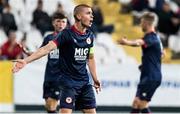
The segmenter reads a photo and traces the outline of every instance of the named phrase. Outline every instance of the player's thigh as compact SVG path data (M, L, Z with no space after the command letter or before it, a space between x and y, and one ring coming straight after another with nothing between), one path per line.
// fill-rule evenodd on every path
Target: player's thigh
M79 95L78 97L75 104L76 105L76 109L81 109L82 111L82 109L86 110L87 109L88 110L97 108L96 107L96 100L94 91L92 85L86 85L82 88L81 93L80 97Z
M72 109L66 108L61 108L59 111L60 114L71 114L72 113Z
M96 109L94 108L92 109L82 109L83 113L94 114L96 114Z

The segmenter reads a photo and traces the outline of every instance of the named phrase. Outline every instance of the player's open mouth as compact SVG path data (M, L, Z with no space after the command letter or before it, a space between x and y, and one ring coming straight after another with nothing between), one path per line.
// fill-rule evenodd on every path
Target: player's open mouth
M90 20L89 23L92 24L93 22L93 20Z
M94 20L90 20L90 23L94 22L92 21Z

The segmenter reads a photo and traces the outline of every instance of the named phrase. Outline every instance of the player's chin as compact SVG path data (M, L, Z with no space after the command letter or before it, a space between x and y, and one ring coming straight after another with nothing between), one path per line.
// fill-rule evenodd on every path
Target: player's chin
M88 25L88 27L91 27L91 25Z
M57 31L62 31L63 29L63 27L61 27L57 29L59 30Z
M90 23L86 26L89 27L93 26L92 25L92 23Z
M91 25L89 24L85 25L83 25L87 28L91 27Z

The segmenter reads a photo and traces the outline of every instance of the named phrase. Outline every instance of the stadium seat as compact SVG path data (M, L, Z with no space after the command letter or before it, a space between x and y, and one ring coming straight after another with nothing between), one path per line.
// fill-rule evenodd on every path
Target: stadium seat
M36 48L39 48L43 40L43 39L40 32L35 28L33 27L32 26L31 31L30 30L27 34L27 45L30 50L30 51L34 51L38 49Z

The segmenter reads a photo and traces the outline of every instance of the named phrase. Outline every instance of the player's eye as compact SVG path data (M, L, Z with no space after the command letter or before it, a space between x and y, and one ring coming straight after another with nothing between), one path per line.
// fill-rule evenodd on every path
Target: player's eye
M87 14L93 14L91 12L87 12Z

